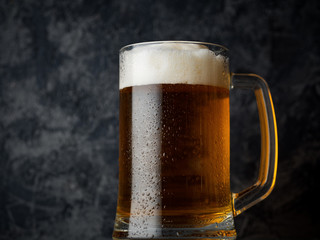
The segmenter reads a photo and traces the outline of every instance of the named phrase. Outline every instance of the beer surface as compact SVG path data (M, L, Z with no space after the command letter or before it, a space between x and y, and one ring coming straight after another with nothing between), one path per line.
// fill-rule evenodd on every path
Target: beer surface
M117 213L121 219L129 224L129 228L156 227L158 223L163 227L200 227L225 220L222 218L232 213L229 172L229 155L230 151L229 126L229 90L225 88L207 85L179 84L152 84L146 85L127 87L120 90L120 120L119 193Z

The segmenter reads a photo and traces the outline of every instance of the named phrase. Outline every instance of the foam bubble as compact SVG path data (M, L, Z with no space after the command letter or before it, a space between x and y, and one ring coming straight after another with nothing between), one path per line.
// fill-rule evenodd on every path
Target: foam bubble
M217 55L205 46L196 44L174 43L163 43L140 46L135 46L132 50L123 51L120 56L120 89L132 86L154 84L196 84L217 86L229 88L230 83L228 71L228 62L227 58L221 55Z

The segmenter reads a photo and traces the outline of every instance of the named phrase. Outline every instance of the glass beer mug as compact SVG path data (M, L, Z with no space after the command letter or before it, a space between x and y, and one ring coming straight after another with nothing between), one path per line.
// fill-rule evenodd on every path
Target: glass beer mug
M172 41L140 43L126 46L120 50L120 101L119 186L117 211L113 235L113 239L236 239L236 234L233 218L269 195L275 183L277 164L277 133L275 115L271 96L266 82L259 75L230 73L229 66L228 49L220 45L198 42ZM252 89L255 93L259 114L261 133L261 155L259 176L255 184L237 194L230 191L230 126L229 91L233 88Z

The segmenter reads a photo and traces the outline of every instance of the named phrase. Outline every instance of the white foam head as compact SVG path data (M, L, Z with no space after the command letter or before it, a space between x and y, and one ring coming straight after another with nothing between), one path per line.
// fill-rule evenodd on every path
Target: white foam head
M120 56L120 81L119 88L122 89L126 87L153 84L191 84L208 85L224 87L229 89L230 83L228 64L227 58L221 55L217 55L212 51L208 49L205 45L187 43L174 43L164 42L155 44L141 45L134 46L132 49L123 51Z

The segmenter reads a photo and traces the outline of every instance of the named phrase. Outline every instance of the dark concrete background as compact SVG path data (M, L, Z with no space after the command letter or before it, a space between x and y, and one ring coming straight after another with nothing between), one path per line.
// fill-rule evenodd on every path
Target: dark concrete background
M187 0L153 1L149 0L115 1L94 0L56 1L52 0L36 1L1 0L0 5L0 240L94 240L111 239L117 197L118 153L118 49L129 43L154 40L197 40L223 44L231 50L231 70L238 72L252 72L262 75L268 82L273 96L279 129L279 163L277 184L269 198L235 218L239 239L320 239L319 232L320 225L317 193L319 189L320 153L320 50L320 1L315 0L303 1L297 0L287 1L223 0L215 1ZM232 190L238 190L253 183L257 169L259 154L259 126L253 94L236 90L231 96L232 178Z

